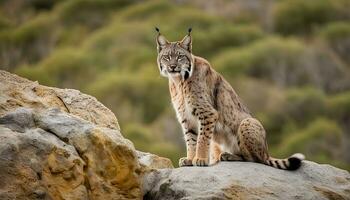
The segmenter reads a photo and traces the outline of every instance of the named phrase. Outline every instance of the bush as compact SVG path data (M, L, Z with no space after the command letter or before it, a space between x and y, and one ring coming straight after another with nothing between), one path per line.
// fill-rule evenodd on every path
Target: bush
M260 96L261 91L257 93L257 101L261 99L261 107L265 107L264 102L266 101L270 101L270 106L256 113L259 120L261 120L268 134L267 135L269 143L275 145L279 143L284 140L287 134L304 126L310 123L316 118L326 115L327 108L326 107L326 98L324 94L319 90L312 88L302 88L298 89L293 89L278 93L272 96L268 97ZM270 90L269 88L264 90ZM274 94L270 92L269 94Z
M288 91L286 95L285 113L291 120L296 121L299 125L304 125L311 121L316 117L321 117L319 116L325 115L326 109L326 98L323 92L319 90L312 88L302 88L300 89L293 89Z
M148 20L151 18L162 16L167 16L171 13L176 9L170 2L166 1L157 0L155 1L149 1L141 4L137 4L122 11L121 12L121 13L117 15L116 20L131 21L141 21Z
M342 22L334 22L336 23L331 23L323 28L321 31L320 35L323 40L340 56L340 58L347 62L349 65L350 63L350 59L349 55L350 49L350 23Z
M7 66L11 71L20 64L25 63L33 63L48 55L54 45L55 41L51 32L53 27L52 25L54 20L50 15L45 14L41 14L30 20L26 23L16 28L15 27L6 29L0 31L0 48L3 55L3 59L0 59L0 66Z
M323 118L318 118L311 123L305 128L292 133L287 137L283 141L274 152L277 155L281 157L286 157L292 154L297 152L301 152L305 154L308 159L323 163L324 162L331 162L337 159L342 152L342 144L343 136L342 131L337 124L337 123L331 120Z
M347 126L349 126L350 116L350 91L332 96L327 99L327 103L328 111L331 116L340 120Z
M270 38L266 39L260 40L250 45L240 48L234 48L226 50L219 54L213 62L218 70L229 77L233 77L241 74L245 74L259 78L268 77L281 84L282 86L292 81L295 82L294 77L288 77L288 74L296 74L286 72L285 70L298 70L298 60L306 51L302 43L294 39Z
M64 24L70 26L78 24L82 24L91 28L92 29L99 27L104 24L105 24L109 16L113 10L117 10L126 6L134 2L135 1L129 0L71 0L70 1L66 1L62 3L58 9L59 17Z
M94 65L92 61L93 57L88 54L84 52L73 49L67 48L56 52L49 57L42 61L39 65L35 66L23 66L16 70L17 74L24 76L33 80L38 80L41 84L66 88L74 87L72 88L83 88L86 84L86 80L92 81L96 75L96 73L99 69Z
M22 44L34 41L35 40L41 38L39 37L44 37L49 34L52 29L52 23L54 19L49 15L45 14L43 14L38 16L26 23L14 30L12 37L13 37L13 42L16 44Z
M44 0L28 0L24 2L28 5L26 6L28 6L33 8L37 10L47 10L52 9L55 5L61 1L62 0L48 0L50 1Z
M108 66L112 66L119 69L130 70L135 70L150 63L154 64L152 68L156 68L156 48L154 30L151 29L143 34L139 34L149 27L148 25L136 23L128 23L130 24L117 25L119 24L112 25L95 33L88 38L83 45L83 48L94 53L99 60L99 63Z
M273 15L274 21L274 27L277 32L287 35L290 34L309 33L313 31L320 26L331 21L342 20L346 20L350 19L350 2L346 0L312 0L308 1L302 0L284 0L286 1L281 1L275 6Z
M168 106L170 101L168 96L167 81L162 79L159 75L153 72L127 73L115 71L100 77L97 81L90 84L87 92L95 96L99 99L101 99L104 104L120 115L119 119L120 123L132 121L146 123L150 123L156 119L163 111Z
M239 25L228 23L221 25L216 25L211 27L205 31L200 31L194 30L193 37L193 42L194 48L193 50L194 54L204 57L215 55L217 52L212 49L219 49L221 50L230 47L234 47L241 46L261 38L265 35L264 34L261 29L256 26L248 25Z
M0 30L3 30L13 27L13 23L10 19L6 18L0 11Z
M350 88L350 73L348 69L332 57L326 50L315 47L306 47L301 41L294 39L285 39L272 37L260 40L242 48L235 48L229 49L217 55L213 62L219 72L223 74L227 77L233 78L243 74L254 77L268 80L281 87L290 87L312 85L318 88L331 92L338 91L342 91Z

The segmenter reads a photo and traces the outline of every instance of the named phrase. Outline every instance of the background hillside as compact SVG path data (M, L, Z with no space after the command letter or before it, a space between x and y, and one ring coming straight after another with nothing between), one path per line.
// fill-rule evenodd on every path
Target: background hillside
M272 156L283 157L295 152L303 152L308 159L323 163L329 163L350 171L350 0L272 0L198 1L175 0L171 1L111 0L1 0L0 5L0 68L40 82L41 84L65 88L74 88L94 96L108 107L116 114L125 137L133 141L137 149L171 158L176 165L178 158L185 156L185 148L180 127L176 120L168 92L167 80L160 76L156 64L156 50L154 26L158 26L169 40L179 40L185 35L188 27L193 27L193 42L194 54L207 58L212 64L231 84L257 118L261 120L267 131Z

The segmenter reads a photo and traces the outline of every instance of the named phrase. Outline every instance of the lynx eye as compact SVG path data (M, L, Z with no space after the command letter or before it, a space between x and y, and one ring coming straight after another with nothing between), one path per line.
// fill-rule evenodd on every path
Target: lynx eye
M177 60L181 60L185 58L185 55L179 55L177 58Z
M164 60L169 61L170 61L170 56L168 55L164 55L163 58Z

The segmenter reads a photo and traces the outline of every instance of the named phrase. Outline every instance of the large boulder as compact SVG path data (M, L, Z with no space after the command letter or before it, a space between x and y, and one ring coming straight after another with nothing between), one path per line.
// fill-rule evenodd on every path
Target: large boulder
M186 167L174 169L165 169L155 170L147 175L144 180L144 199L161 200L181 199L192 200L199 199L203 200L222 199L317 199L326 199L343 200L350 199L350 176L349 172L327 165L322 165L306 160L298 171L288 171L276 169L271 167L256 163L246 162L223 162L211 167Z
M117 130L96 126L84 120L75 117L56 109L52 109L45 112L36 112L30 109L20 108L0 118L0 141L0 177L1 181L0 188L0 199L117 199L135 199L141 196L140 191L140 174L141 170L132 143L124 138Z
M27 107L39 110L53 108L57 108L64 112L66 112L86 120L94 124L108 128L120 130L120 128L116 117L111 111L93 97L82 93L80 91L71 89L62 89L40 85L38 82L34 82L5 71L0 70L0 116L3 115L20 107Z
M151 154L136 151L132 143L121 135L117 119L113 113L94 98L75 90L46 87L1 70L0 73L0 199L133 199L142 199L141 181L144 174L156 168L172 167L168 160Z

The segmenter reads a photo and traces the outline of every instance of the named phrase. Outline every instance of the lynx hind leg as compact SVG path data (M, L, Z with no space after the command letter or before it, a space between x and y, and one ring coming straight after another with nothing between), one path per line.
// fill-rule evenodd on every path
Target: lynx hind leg
M223 152L220 156L220 161L244 161L244 160L241 155L228 153L229 152Z
M257 119L253 118L247 118L243 120L242 121L238 129L238 142L241 152L242 156L244 160L256 162L263 163L269 158L268 153L266 139L266 134L264 129L260 122Z

